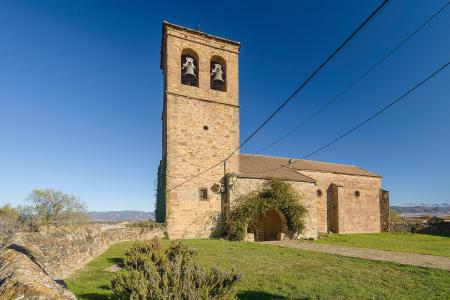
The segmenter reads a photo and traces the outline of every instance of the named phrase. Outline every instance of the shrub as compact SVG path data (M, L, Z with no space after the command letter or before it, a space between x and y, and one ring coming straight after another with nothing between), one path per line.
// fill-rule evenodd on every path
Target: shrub
M446 222L445 221L443 218L436 216L431 217L429 220L427 220L426 224L429 225L438 225Z
M167 250L163 250L158 239L155 239L151 242L137 242L125 253L124 264L125 271L118 273L111 282L112 291L117 299L154 299L167 300L172 299L227 299L234 298L236 285L240 280L240 275L234 272L227 273L214 268L207 270L197 265L194 261L196 252L179 242L174 242Z
M25 231L32 232L37 232L40 230L38 217L36 216L32 207L30 206L18 206L17 209L19 213L19 221L21 222L23 230Z
M1 252L12 243L17 232L18 232L22 229L22 225L18 218L19 217L17 217L13 215L1 213L0 216L0 252Z
M19 210L13 207L9 204L5 204L4 206L0 207L0 216L9 216L13 218L14 219L19 219L20 215Z
M30 207L26 206L17 206L17 208L12 207L9 203L0 208L0 218L2 218L4 223L12 224L12 221L16 221L13 223L19 223L14 227L18 227L22 231L29 231L34 232L39 231L39 226L38 226L36 218L31 211Z
M272 209L278 209L286 217L288 234L290 238L296 237L304 230L304 217L307 211L305 207L300 203L300 199L289 183L279 179L272 178L264 185L261 191L250 193L236 200L236 205L225 222L224 227L226 237L231 240L244 240L247 233L247 229L252 226L252 224L258 215Z
M143 232L144 231L148 231L156 229L164 229L164 227L162 224L158 223L153 220L149 219L144 221L134 222L126 225L127 227L136 228L141 228Z
M167 232L166 225L161 223L157 223L156 221L150 219L144 221L136 222L129 224L125 225L128 227L135 228L140 228L142 233L153 230L157 229L161 229L163 231L164 237L164 238L168 239L168 234Z

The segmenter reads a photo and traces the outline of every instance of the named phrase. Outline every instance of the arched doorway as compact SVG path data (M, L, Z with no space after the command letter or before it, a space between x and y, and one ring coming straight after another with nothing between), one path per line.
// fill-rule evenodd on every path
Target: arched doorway
M250 231L254 233L255 237L255 241L259 241L280 240L282 236L282 233L286 233L287 229L286 220L285 216L277 209L272 209L262 213L258 214L251 226Z

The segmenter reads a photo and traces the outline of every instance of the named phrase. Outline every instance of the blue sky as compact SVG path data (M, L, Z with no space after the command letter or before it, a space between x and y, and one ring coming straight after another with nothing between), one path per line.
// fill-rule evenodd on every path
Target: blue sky
M0 203L21 204L32 189L51 187L76 195L86 202L91 210L153 210L156 173L161 154L162 76L159 65L162 20L190 27L200 26L201 30L241 42L240 73L241 137L245 138L337 46L381 1L263 1L251 3L246 1L194 1L175 2L82 0L78 1L18 1L0 2ZM391 203L450 203L450 67L366 126L310 159L359 165L384 176L383 186L391 192ZM337 102L307 125L264 153L269 155L299 157L321 146L366 118L448 61L450 57L450 8L447 9ZM390 4L266 127L241 152L252 153L274 140L343 89L447 2L392 0Z

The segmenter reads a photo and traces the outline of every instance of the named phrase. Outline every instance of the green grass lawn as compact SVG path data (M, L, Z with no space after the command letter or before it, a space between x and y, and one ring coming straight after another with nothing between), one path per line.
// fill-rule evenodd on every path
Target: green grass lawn
M448 299L450 292L450 272L441 270L399 265L392 263L379 262L304 251L297 249L284 248L258 243L244 243L215 240L186 240L187 245L198 250L198 261L205 266L211 267L216 266L228 270L234 269L243 274L243 279L239 286L238 298L243 299ZM126 242L114 245L102 255L77 272L66 281L70 289L81 299L107 299L110 294L108 285L114 274L103 270L121 261L125 251L132 243ZM164 245L169 243L165 240Z
M442 236L422 234L402 233L371 233L369 234L331 234L320 237L315 243L330 244L357 247L376 249L397 251L450 257L450 236Z

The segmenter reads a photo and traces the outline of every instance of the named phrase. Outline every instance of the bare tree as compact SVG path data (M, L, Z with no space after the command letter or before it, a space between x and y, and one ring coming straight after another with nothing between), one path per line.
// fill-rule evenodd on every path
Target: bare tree
M34 189L27 198L32 203L31 207L40 224L45 225L53 225L57 226L61 225L78 224L87 222L89 220L85 203L76 197L53 189Z

